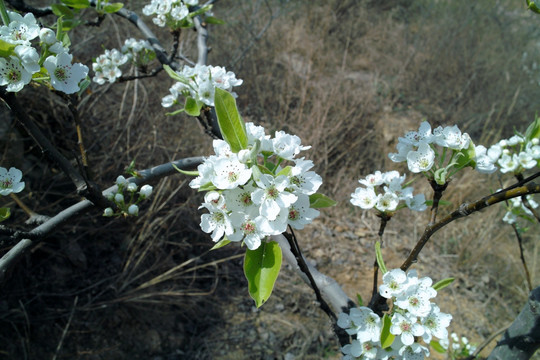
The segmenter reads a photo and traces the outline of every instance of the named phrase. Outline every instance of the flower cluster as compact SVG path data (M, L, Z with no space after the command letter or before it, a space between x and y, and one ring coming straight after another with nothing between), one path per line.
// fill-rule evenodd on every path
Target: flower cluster
M72 64L72 56L62 42L57 40L55 32L48 28L40 28L33 14L29 13L23 16L14 12L8 12L11 23L0 27L0 40L13 45L13 49L9 51L9 55L0 58L0 86L6 86L6 92L18 92L32 80L32 75L40 72L42 67L48 72L50 83L54 89L70 94L80 91L79 82L88 75L88 68L84 65L78 63ZM41 54L32 46L31 41L39 37Z
M0 195L6 196L12 193L18 193L22 191L25 187L25 183L21 181L22 177L22 173L19 169L12 167L9 170L9 171L2 167L0 167Z
M475 352L477 347L469 342L468 338L463 335L460 339L456 333L451 333L450 337L452 341L451 351L449 351L453 359L460 359L465 358L471 356ZM441 344L442 346L442 341Z
M190 26L191 22L189 6L193 6L198 5L199 1L197 0L151 0L151 3L145 6L142 11L144 15L149 16L154 15L156 16L152 19L155 24L161 27L167 26L173 29L176 29L182 27Z
M319 211L310 207L310 195L314 195L322 183L321 177L310 169L314 166L312 161L295 157L302 151L311 147L302 145L299 137L278 130L273 138L265 134L265 128L246 122L246 129L248 140L248 148L234 153L226 142L221 140L214 140L215 155L209 156L198 168L199 175L189 183L191 187L201 190L208 190L201 206L210 212L202 215L200 225L203 231L211 234L213 241L217 242L225 238L231 241L244 241L250 250L257 249L266 236L280 234L286 231L288 225L296 229L301 229L319 215ZM284 161L291 162L288 166L282 167Z
M426 200L424 194L413 195L413 188L404 185L405 175L400 176L399 172L395 171L391 171L383 173L378 171L363 178L358 182L366 187L358 187L351 196L351 203L363 209L369 209L374 208L381 212L392 212L406 206L415 211L424 211L427 207L425 202ZM406 202L400 205L400 201Z
M337 324L349 334L357 336L355 340L342 348L345 360L358 359L422 359L430 353L428 348L418 342L421 338L428 345L434 337L444 341L449 337L447 329L453 316L440 312L439 306L429 301L436 296L437 292L432 286L432 281L429 277L418 278L415 270L406 273L398 268L384 273L383 282L379 289L381 295L386 298L391 299L393 305L390 313L386 315L391 319L390 334L395 336L391 345L383 349L381 342L381 335L383 324L381 318L370 309L366 307L352 308L349 314L339 313Z
M526 170L536 167L540 158L540 147L538 138L533 138L529 140L524 136L517 134L508 139L504 139L493 145L488 149L480 149L480 155L477 150L477 157L480 156L480 161L482 165L488 167L493 173L497 168L495 164L499 165L501 173L506 173L519 174Z
M470 137L467 133L462 133L457 126L437 127L432 132L431 125L426 121L421 123L418 131L410 131L405 136L398 139L398 143L396 147L398 153L390 153L389 158L395 162L406 162L410 171L414 173L424 173L441 185L459 169L469 164L469 159L466 151L472 143ZM450 155L446 154L450 149Z
M181 72L175 73L183 80L174 84L170 89L170 94L166 96L162 99L162 106L167 108L179 103L177 98L181 95L187 98L194 98L198 103L202 103L209 106L214 106L214 102L215 88L219 88L231 92L233 87L241 85L244 80L237 79L235 74L230 71L226 71L224 67L201 65L197 64L195 67L185 66ZM236 97L236 93L231 94Z
M106 82L113 83L122 75L122 71L120 70L120 66L129 62L133 63L140 67L147 65L155 56L155 52L149 42L145 40L137 40L129 37L125 42L121 50L114 49L110 50L105 50L104 54L97 57L92 65L94 73L93 81L101 85Z
M530 209L526 207L521 198L522 197L517 197L508 200L507 212L506 213L502 220L509 224L514 224L518 218L523 218L528 219L534 222L533 217L535 216ZM539 204L535 201L533 199L532 195L528 195L526 198L530 206L534 209L538 208Z
M153 188L149 185L144 185L139 189L136 184L127 180L124 176L121 175L116 178L117 191L109 193L107 196L108 200L113 201L118 209L118 213L110 207L105 209L103 215L108 217L124 215L125 216L131 215L132 216L137 216L139 212L139 208L138 204L143 200L148 198L152 194ZM138 191L138 196L135 200L137 189ZM127 191L127 196L124 195L124 191Z

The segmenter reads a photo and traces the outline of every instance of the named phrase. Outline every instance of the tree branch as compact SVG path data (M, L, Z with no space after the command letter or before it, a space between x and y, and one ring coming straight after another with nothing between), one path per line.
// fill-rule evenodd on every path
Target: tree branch
M8 273L15 265L21 257L31 249L31 247L37 243L47 235L57 228L73 218L91 209L95 205L89 200L83 200L63 210L53 217L39 226L28 232L29 235L34 241L29 238L23 239L18 243L0 259L0 284L6 280ZM177 171L173 166L186 170L192 169L204 161L202 157L193 157L178 160L151 168L139 171L137 173L141 176L136 178L132 177L127 180L133 182L139 185L177 173ZM117 191L118 187L115 185L103 191L103 196Z

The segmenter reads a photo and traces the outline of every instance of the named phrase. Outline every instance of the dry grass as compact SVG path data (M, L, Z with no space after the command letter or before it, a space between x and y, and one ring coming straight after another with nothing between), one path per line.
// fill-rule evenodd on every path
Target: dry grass
M379 169L404 169L389 161L385 155L394 149L396 137L414 128L425 118L435 125L457 123L478 142L488 145L500 137L510 137L513 126L521 130L533 117L540 88L529 70L538 54L534 40L538 18L505 1L425 1L314 1L219 1L214 12L229 24L212 29L210 62L235 71L245 82L238 90L240 111L245 119L265 126L269 132L280 129L296 134L313 147L306 156L314 161L325 182L321 190L344 205L327 211L311 227L298 233L303 249L322 271L338 279L353 299L358 292L366 301L370 295L373 246L378 230L378 218L347 205L358 178ZM51 236L22 263L0 297L0 355L13 354L17 358L53 357L77 295L79 300L58 358L111 359L150 357L208 359L282 358L288 353L303 359L340 358L326 318L316 306L312 292L285 267L271 300L255 312L242 275L242 249L232 246L208 254L210 241L198 228L197 208L202 198L186 186L186 177L177 175L154 184L153 202L142 208L138 219L107 221L95 211ZM503 210L495 207L455 223L436 234L415 265L421 274L437 279L456 276L456 284L440 294L441 309L454 315L452 329L479 342L516 315L527 293L514 237L499 221ZM191 118L165 116L159 102L171 83L162 73L157 78L93 88L81 101L84 134L94 177L106 188L132 159L140 169L180 157L209 154L211 141ZM51 214L77 199L64 196L73 189L55 167L48 164L19 129L10 128L14 138L3 143L4 161L20 164L28 178L25 199L38 213ZM74 160L76 137L66 106L42 89L31 89L20 95L37 106L29 110L46 134ZM385 233L384 257L391 268L399 266L428 221L424 214L401 213L391 220ZM101 46L118 48L124 38L137 35L132 27L109 18L97 31L78 31L74 48L78 59L90 59ZM444 198L453 201L442 213L501 186L495 181L485 180L469 170L454 180ZM538 245L533 242L536 226L525 238L531 275L539 274ZM193 55L193 32L185 31L183 50ZM130 1L127 6L140 10L142 1ZM23 215L15 211L14 223L22 223ZM414 185L428 193L428 186L419 181Z

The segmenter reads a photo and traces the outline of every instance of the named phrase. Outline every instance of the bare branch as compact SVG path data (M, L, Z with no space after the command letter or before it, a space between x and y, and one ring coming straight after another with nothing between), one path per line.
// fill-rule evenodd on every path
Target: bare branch
M21 257L31 249L31 247L37 243L47 235L57 228L73 218L91 209L95 205L89 200L83 200L63 210L53 217L39 226L27 233L34 241L27 238L23 239L18 243L0 259L0 284L7 278L8 273L15 265ZM177 173L177 171L174 166L186 170L192 169L204 161L202 157L192 157L178 160L147 169L138 171L140 177L136 178L132 177L127 180L133 182L139 185ZM115 185L103 191L103 196L117 191L118 187Z

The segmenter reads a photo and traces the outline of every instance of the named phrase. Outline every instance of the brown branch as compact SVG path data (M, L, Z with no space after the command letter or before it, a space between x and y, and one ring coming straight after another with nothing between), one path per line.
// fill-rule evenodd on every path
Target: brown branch
M439 204L441 198L448 185L448 182L444 182L446 183L442 185L439 185L434 179L430 180L430 184L434 192L433 198L433 202L432 206L431 211L430 225L435 224L438 212Z
M532 291L532 286L530 274L524 256L523 245L523 241L516 224L515 223L511 224L517 239L520 253L520 257L524 270L529 292Z
M400 268L405 272L417 259L418 255L433 234L441 228L457 219L467 216L473 213L500 202L516 197L540 192L540 185L535 183L530 183L516 188L512 187L487 196L470 204L466 203L462 204L459 208L436 223L428 226L426 228L423 235Z

